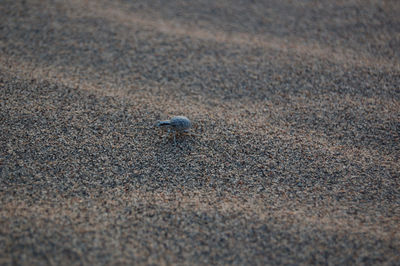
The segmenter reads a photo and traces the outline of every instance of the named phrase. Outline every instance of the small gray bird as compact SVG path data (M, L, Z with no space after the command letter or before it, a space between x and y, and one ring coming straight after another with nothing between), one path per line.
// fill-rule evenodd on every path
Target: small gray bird
M164 127L168 129L168 132L173 132L174 144L176 144L176 134L188 133L192 125L191 121L186 117L184 116L175 116L170 119L171 120L160 121L155 125L159 127Z

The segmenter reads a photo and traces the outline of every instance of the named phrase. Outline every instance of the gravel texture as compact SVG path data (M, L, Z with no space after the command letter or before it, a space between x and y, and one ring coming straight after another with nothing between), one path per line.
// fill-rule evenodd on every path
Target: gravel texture
M0 7L0 264L35 265L226 264L257 265L271 264L400 265L400 16L400 5L397 0L389 1L223 1L139 0L94 1L2 0ZM168 119L175 115L185 115L193 122L193 135L179 136L175 147L171 137L153 126L157 121Z

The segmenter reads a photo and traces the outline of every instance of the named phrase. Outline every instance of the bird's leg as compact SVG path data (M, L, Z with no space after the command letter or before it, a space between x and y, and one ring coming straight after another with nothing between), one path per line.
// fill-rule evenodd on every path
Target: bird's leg
M164 143L167 143L168 141L168 137L170 133L170 129L168 128L166 129L167 133L167 136L164 135L163 140L164 138ZM165 130L164 131L165 133Z
M198 134L196 134L188 130L186 130L182 132L186 135L195 136L201 136Z
M174 130L173 135L174 144L176 147L176 133Z

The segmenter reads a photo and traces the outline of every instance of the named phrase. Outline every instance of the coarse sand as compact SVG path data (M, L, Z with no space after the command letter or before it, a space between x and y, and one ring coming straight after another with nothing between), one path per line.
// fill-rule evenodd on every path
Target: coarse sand
M228 265L326 264L333 265L400 265L400 10L400 1L329 1L263 1L223 0L187 1L179 0L99 1L2 0L0 7L0 265ZM185 115L193 122L192 134L178 137L175 146L172 138L153 126L157 121L167 119L175 115Z

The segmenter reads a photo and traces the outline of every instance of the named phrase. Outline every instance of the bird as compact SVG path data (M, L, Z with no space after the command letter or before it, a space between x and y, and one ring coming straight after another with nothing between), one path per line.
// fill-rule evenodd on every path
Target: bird
M176 146L176 134L190 133L189 132L190 128L192 127L192 123L191 122L187 117L183 116L175 116L170 119L171 120L166 120L157 122L156 126L159 127L163 127L167 128L168 132L172 132L173 134L174 143Z

